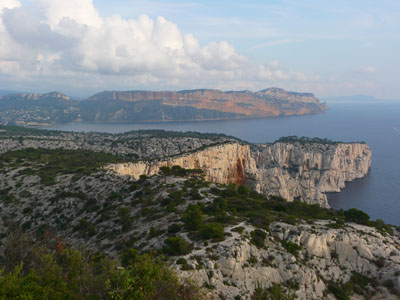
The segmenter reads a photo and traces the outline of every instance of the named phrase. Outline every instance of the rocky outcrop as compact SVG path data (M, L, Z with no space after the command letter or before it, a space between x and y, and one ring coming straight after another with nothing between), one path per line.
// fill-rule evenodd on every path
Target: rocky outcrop
M315 143L286 143L278 142L273 144L263 145L261 150L250 150L250 146L237 143L229 143L210 147L206 149L183 155L154 161L110 165L106 167L122 175L128 175L138 178L143 174L150 176L158 173L160 167L178 165L185 168L201 168L204 172L207 180L218 183L224 183L247 184L258 192L280 196L290 201L298 198L308 203L317 203L325 207L329 207L325 192L338 192L345 187L345 182L364 177L368 172L371 162L371 152L367 144L357 143L331 143L327 144Z
M230 230L231 236L216 245L209 245L212 250L208 251L201 247L185 257L193 271L180 270L181 276L191 278L201 285L213 286L216 295L222 295L227 299L234 299L239 296L243 299L248 299L258 285L268 288L275 284L281 284L291 294L295 294L298 299L335 299L326 297L328 282L346 283L355 274L361 274L373 281L375 285L380 286L377 290L364 292L374 295L372 299L396 299L396 296L382 286L390 282L391 289L400 291L400 242L398 232L393 235L382 234L374 228L355 224L350 224L340 229L329 228L329 221L320 221L313 224L299 224L295 226L284 223L273 223L266 232L265 247L257 247L250 242L250 234L255 228L244 223L240 225L245 229L242 234ZM300 246L297 254L287 252L283 246L285 242L290 242ZM352 299L366 299L361 296Z
M205 179L217 183L227 183L244 184L246 179L246 169L255 169L254 161L251 154L249 145L242 145L238 143L229 143L210 147L203 150L157 161L117 164L112 164L106 167L122 175L127 175L132 176L137 179L143 174L149 176L158 174L161 166L171 166L178 165L184 168L191 169L202 169L205 175Z
M246 183L252 187L257 191L264 194L273 194L278 195L290 201L299 198L304 200L309 203L317 203L326 207L328 206L326 192L338 192L345 187L345 182L364 177L367 174L371 164L371 158L372 154L369 148L366 144L358 143L337 143L331 144L309 143L282 143L278 142L271 145L266 145L263 150L253 154L256 166L255 170L248 169Z
M260 117L265 117L285 115L316 113L320 113L326 110L325 104L321 104L317 98L311 93L302 93L288 92L282 89L276 88L270 88L258 92L244 91L232 91L224 92L219 90L207 89L187 90L175 92L169 91L105 91L88 98L89 101L140 102L160 102L164 105L168 105L176 107L182 106L191 107L198 109L205 109L227 113L233 113L243 117L247 116Z

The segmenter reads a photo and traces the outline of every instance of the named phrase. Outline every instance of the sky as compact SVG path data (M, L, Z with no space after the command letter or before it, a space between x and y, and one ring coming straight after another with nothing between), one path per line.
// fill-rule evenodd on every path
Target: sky
M212 88L224 90L259 90L270 87L280 87L288 90L313 93L322 98L359 94L370 95L380 98L400 99L398 92L400 76L400 0L311 0L217 1L73 0L0 0L0 89L39 92L58 90L67 94L84 97L103 90L174 90L198 88Z

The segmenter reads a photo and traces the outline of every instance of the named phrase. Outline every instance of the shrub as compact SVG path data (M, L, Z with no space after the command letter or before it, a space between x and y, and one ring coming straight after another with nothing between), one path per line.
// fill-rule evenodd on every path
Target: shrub
M354 271L352 273L351 280L350 280L353 285L353 291L360 295L364 295L368 289L367 288L368 286L375 287L376 285L375 280L359 273Z
M154 227L151 227L149 231L149 239L156 237L162 234L163 232L162 230L158 230Z
M122 230L125 231L126 231L130 228L132 221L129 208L119 208L118 211L119 220L122 226Z
M251 297L252 300L293 300L297 298L294 294L292 295L291 295L284 291L284 290L281 284L275 284L275 283L269 288L262 288L261 286L257 286L252 296Z
M204 239L212 239L216 238L219 239L223 238L224 234L224 228L221 224L217 223L208 223L210 224L206 224L201 228L200 232L200 236Z
M266 237L266 233L263 230L259 229L255 229L251 234L251 243L255 245L257 248L261 248L264 247L265 243L264 242Z
M231 231L240 233L241 234L242 234L245 228L242 226L239 226L232 228Z
M181 225L177 223L172 223L174 224L169 225L168 229L168 233L177 233L182 229L182 225Z
M350 297L353 293L353 286L351 282L349 280L347 283L341 284L331 282L328 286L328 290L333 294L334 294L337 300L350 300Z
M164 245L162 249L163 253L164 253L171 256L184 255L188 254L191 251L192 245L181 237L169 237L164 241Z
M176 264L181 265L187 264L187 262L185 258L182 257L180 258L176 261Z
M249 188L243 185L242 185L238 187L237 192L241 195L245 195L249 194L250 190Z
M93 299L116 300L199 300L203 299L198 287L187 281L181 283L171 269L164 263L150 254L140 255L136 250L130 249L124 252L122 259L125 268L120 268L116 261L100 253L94 253L87 251L79 251L74 248L68 247L57 238L46 235L46 240L42 242L29 240L24 236L11 237L5 242L8 250L11 245L14 250L5 252L4 260L0 265L1 270L0 277L0 299L51 299L70 300ZM2 263L7 261L7 266Z
M74 228L75 231L79 230L78 231L87 235L90 237L94 236L96 233L95 226L89 222L84 218L79 221L79 222Z
M369 222L370 216L364 212L360 210L353 208L344 212L345 220L347 222L352 222L364 225L369 225Z
M295 243L288 241L281 241L282 246L290 253L296 256L298 255L298 251L301 250L301 246Z
M184 223L187 229L192 230L198 230L203 224L204 219L203 214L199 206L197 205L192 204L187 207L187 208L182 218L182 220Z

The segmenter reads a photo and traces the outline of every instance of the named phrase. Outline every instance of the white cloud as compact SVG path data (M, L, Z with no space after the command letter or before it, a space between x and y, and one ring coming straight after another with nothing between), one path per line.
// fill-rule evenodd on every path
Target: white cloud
M258 75L260 79L267 80L273 80L277 81L281 80L283 81L287 80L300 81L300 82L304 81L308 81L309 79L307 75L301 72L297 72L286 68L280 65L279 61L276 60L263 64L259 67Z
M238 53L232 45L225 41L214 42L201 46L196 38L190 34L183 34L176 24L162 17L152 19L146 15L142 15L135 19L125 19L118 15L101 19L91 0L35 0L32 5L22 6L17 0L1 0L0 9L0 79L17 80L23 78L28 83L42 82L48 86L61 82L79 86L86 85L92 88L116 88L133 85L152 86L206 87L247 88L251 86L268 87L268 81L305 81L309 79L305 74L287 69L281 66L278 61L272 61L260 66L253 66L246 57Z
M365 66L361 68L360 67L360 71L364 73L375 73L377 71L376 67L372 66Z

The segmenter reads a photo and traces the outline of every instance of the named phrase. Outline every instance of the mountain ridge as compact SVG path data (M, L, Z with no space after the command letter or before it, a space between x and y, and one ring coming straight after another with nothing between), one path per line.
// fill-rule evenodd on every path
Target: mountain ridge
M6 95L0 98L0 124L17 124L24 125L44 123L48 124L72 122L127 122L217 120L298 115L322 113L328 108L311 93L288 92L279 88L268 88L257 92L247 91L230 91L226 92L214 89L201 89L174 91L103 91L78 102L70 97L59 92L41 93L26 93Z

